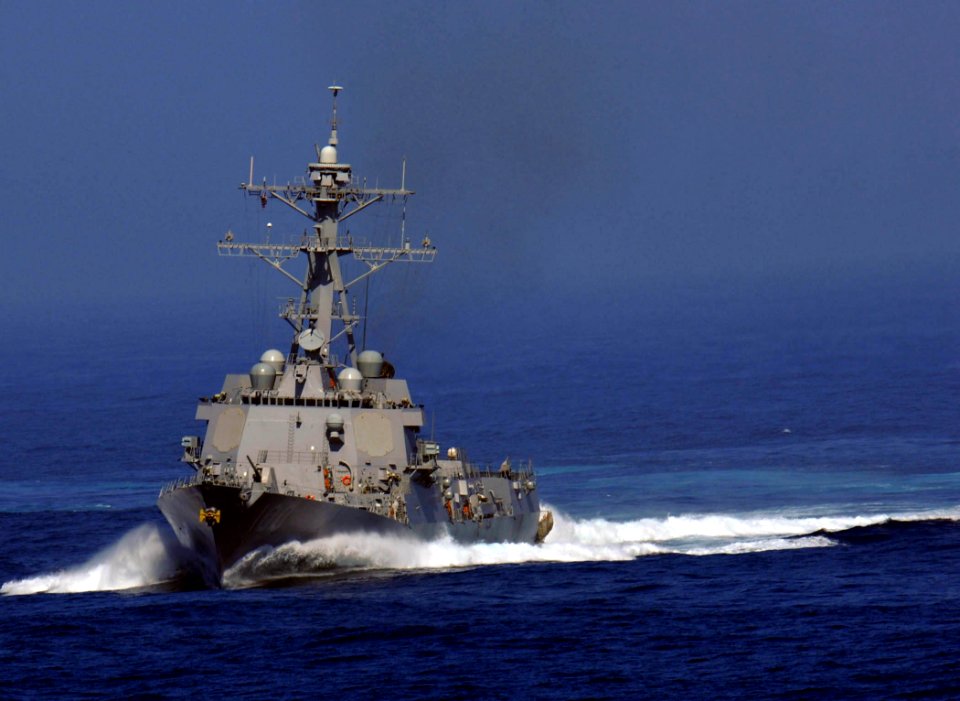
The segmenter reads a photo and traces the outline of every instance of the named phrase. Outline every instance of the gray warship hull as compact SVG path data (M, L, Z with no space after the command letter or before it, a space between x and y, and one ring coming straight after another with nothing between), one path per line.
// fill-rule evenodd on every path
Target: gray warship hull
M195 554L204 579L210 585L219 586L224 572L248 554L260 549L277 547L290 542L307 542L337 535L370 534L424 541L447 537L461 543L505 542L532 543L537 542L540 513L538 504L529 504L527 509L508 516L481 517L458 520L463 514L451 515L444 509L441 522L422 519L419 523L401 523L397 518L335 503L276 493L264 492L252 501L249 492L241 487L201 482L166 488L158 501L158 506L182 544ZM441 502L435 497L430 499L429 490L423 488L420 500Z

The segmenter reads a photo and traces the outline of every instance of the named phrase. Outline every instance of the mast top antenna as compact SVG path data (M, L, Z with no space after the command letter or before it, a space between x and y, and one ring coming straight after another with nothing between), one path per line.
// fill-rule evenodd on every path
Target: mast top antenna
M343 86L337 85L336 82L327 88L333 93L333 103L331 127L330 145L337 145L337 95L343 90Z

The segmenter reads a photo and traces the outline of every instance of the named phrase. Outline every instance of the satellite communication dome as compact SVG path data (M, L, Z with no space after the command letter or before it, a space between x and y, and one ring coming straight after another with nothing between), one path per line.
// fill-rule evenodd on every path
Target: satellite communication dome
M342 440L341 435L343 431L344 423L343 417L337 413L330 413L326 419L326 426L329 440L333 442L338 442Z
M256 390L267 390L272 389L277 373L273 366L263 362L254 365L251 369L249 374L252 388Z
M282 373L285 362L284 354L280 351L275 349L270 349L263 353L260 359L260 363L265 363L272 366L276 372L278 374Z
M380 376L383 365L383 357L380 352L373 350L365 350L358 355L357 360L357 367L364 378L375 378Z
M347 367L342 370L338 375L337 380L341 389L347 391L361 391L363 377L360 371L355 368Z
M320 164L337 164L337 150L335 146L331 145L327 145L320 150Z

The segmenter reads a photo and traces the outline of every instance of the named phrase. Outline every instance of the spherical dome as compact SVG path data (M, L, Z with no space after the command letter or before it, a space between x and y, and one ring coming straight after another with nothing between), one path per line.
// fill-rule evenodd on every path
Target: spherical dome
M320 164L337 164L337 150L335 146L331 145L327 145L320 150Z
M359 370L351 367L347 367L340 371L337 378L340 388L346 391L361 391L363 377Z
M258 390L267 390L272 389L277 373L273 366L266 363L261 362L254 365L251 369L249 374L252 388Z
M383 363L383 357L381 353L374 350L365 350L358 355L357 360L357 367L364 378L375 378L380 376Z
M326 425L329 430L334 431L342 431L344 424L344 418L338 413L330 413L326 419Z
M270 365L274 368L277 374L280 374L283 370L285 358L281 351L275 349L271 349L264 352L260 358L260 362Z

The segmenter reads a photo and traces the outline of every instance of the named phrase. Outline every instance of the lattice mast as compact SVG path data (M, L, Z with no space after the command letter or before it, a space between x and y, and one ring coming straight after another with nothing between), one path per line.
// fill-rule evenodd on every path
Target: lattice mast
M331 366L335 364L330 349L332 343L344 337L351 366L356 367L357 351L354 330L362 318L349 309L348 289L392 262L432 262L437 250L426 237L416 248L405 238L399 248L362 245L361 240L339 235L339 224L371 205L389 198L407 198L415 193L402 182L399 190L353 186L351 165L338 161L338 143L337 96L344 88L332 84L333 108L330 137L327 145L316 149L318 162L308 163L307 176L299 182L282 185L253 184L252 158L249 182L239 185L247 194L258 197L264 208L270 199L278 200L313 222L312 230L304 233L299 243L286 244L233 242L230 237L217 243L220 255L254 255L282 273L300 288L299 300L287 304L280 314L295 330L289 355L294 359L302 350L304 356ZM352 280L344 281L340 257L350 254L367 265L367 270ZM283 266L301 253L306 254L307 266L302 281Z

